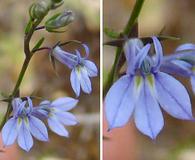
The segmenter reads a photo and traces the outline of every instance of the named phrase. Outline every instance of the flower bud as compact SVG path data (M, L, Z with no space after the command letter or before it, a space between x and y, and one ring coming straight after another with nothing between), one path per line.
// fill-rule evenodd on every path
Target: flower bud
M66 26L71 23L74 19L74 15L73 15L72 11L65 11L64 13L60 13L55 15L48 20L46 21L45 26L47 31L51 32Z
M31 18L35 19L39 19L45 16L45 14L46 16L49 10L50 10L51 6L52 5L51 0L40 0L40 1L31 5L30 10L30 14Z
M59 3L63 1L64 0L52 0L53 3Z
M64 2L64 0L51 0L52 2L52 4L51 9L55 9L61 6Z

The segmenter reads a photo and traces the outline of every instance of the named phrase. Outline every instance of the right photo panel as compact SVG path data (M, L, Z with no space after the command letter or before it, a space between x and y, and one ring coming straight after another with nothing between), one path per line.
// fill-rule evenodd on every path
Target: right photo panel
M103 160L195 160L195 120L194 116L195 71L195 1L191 0L157 0L104 0L103 3L103 92Z

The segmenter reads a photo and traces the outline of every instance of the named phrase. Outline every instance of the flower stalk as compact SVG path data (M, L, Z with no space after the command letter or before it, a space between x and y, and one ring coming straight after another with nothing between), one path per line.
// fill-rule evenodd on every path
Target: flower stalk
M30 43L32 36L35 31L37 26L40 24L44 17L42 17L42 18L38 20L33 22L32 26L29 31L25 34L24 41L24 50L25 56L26 56L24 61L20 72L16 83L14 88L10 96L10 100L11 99L8 103L8 105L6 113L2 121L0 127L0 131L9 117L12 111L11 102L11 101L14 97L18 96L20 96L16 94L19 93L19 89L22 81L24 77L26 71L29 65L31 59L33 55L33 53L30 49ZM30 21L32 21L31 18Z

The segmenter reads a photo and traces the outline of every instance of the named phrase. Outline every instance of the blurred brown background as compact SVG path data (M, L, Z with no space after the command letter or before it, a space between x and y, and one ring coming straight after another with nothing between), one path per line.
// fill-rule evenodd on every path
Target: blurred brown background
M164 116L165 120L165 125L163 130L155 142L152 141L148 138L138 132L133 126L131 132L127 127L125 131L129 132L129 136L125 134L127 136L126 140L124 136L124 129L118 129L112 133L110 133L111 138L108 143L113 144L117 144L117 142L111 142L114 141L120 141L117 146L119 154L123 154L125 149L122 148L127 147L127 145L120 146L120 142L125 139L127 143L133 145L129 147L129 152L124 153L131 155L131 160L195 160L195 126L194 122L190 122L178 120L168 116L165 112ZM187 42L195 43L195 0L145 0L145 2L139 18L139 36L149 36L158 34L165 25L164 35L168 35L177 36L183 38L179 41L169 41L163 42L164 50L165 54L173 52L176 46L182 43ZM104 0L104 27L108 27L113 29L117 31L122 31L128 19L133 7L135 0ZM103 62L104 64L104 82L107 77L108 72L114 60L115 51L115 47L104 46ZM195 111L194 95L192 93L191 88L188 80L180 79L187 87L191 97L192 103L193 111ZM109 40L104 34L104 42ZM133 124L132 120L128 125ZM119 139L119 134L121 131L121 136ZM106 136L109 136L109 133L106 133ZM108 149L112 149L111 147ZM125 156L121 155L123 157Z
M70 135L68 139L57 136L51 132L49 133L50 139L49 143L45 143L34 141L34 146L30 153L26 153L19 149L18 152L21 160L99 160L99 76L92 79L93 91L91 95L86 95L82 93L80 97L79 96L80 101L77 108L73 110L80 123L79 125L73 127L69 127ZM24 28L28 19L28 8L33 1L31 0L8 0L4 1L0 0L0 76L0 91L9 94L12 90L14 86L24 58L23 47ZM43 46L55 44L58 41L79 40L87 44L90 48L90 59L96 62L99 69L99 58L100 54L99 47L100 43L99 42L99 19L100 7L99 0L65 0L65 4L57 10L57 12L69 9L75 13L75 20L71 25L67 27L67 32L60 34L49 33L44 31L38 31L34 36L32 44L36 42L40 36L45 36L46 40ZM70 85L69 77L70 71L64 65L57 63L58 78L52 68L48 57L47 52L40 52L39 55L34 56L27 71L23 82L21 86L21 94L24 96L34 93L34 94L51 100L61 96L68 96L75 97L75 96ZM0 103L0 117L2 118L6 108L6 103ZM65 48L68 51L73 51L78 46L70 45ZM11 152L0 153L0 159L7 160L3 157L6 153L11 155ZM52 12L51 15L55 13L56 12Z

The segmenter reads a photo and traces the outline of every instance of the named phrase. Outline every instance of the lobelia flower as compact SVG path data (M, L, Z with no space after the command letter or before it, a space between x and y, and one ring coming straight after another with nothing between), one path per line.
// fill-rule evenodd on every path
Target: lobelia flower
M171 55L167 56L166 55L163 59L163 62L161 68L161 70L163 70L169 73L185 77L190 78L191 83L192 87L193 93L195 93L195 44L185 43L187 44L183 44L176 48L175 53Z
M161 72L160 69L163 59L163 54L162 47L159 41L156 37L152 37L156 54L154 58L148 55L151 45L149 44L143 46L142 42L138 39L129 40L125 43L124 50L126 56L127 64L127 71L125 75L115 82L108 92L105 99L105 108L106 116L109 126L109 130L114 128L123 126L134 116L135 124L139 131L148 136L152 139L155 139L164 126L164 121L162 113L161 108L163 109L172 116L179 119L186 120L192 120L193 118L190 99L187 91L183 85L180 82L170 75L164 72Z
M83 48L84 47L86 52L86 56L85 57L81 57L80 53L77 49L76 52L76 54L72 54L62 50L59 46L55 47L53 50L52 55L59 61L63 64L67 66L72 70L71 73L70 77L71 85L77 97L80 95L80 89L81 87L84 93L90 94L92 90L91 84L90 77L96 77L98 73L97 67L96 66L92 61L88 60L89 52L89 48L86 46L88 45L83 44Z
M37 117L42 118L46 118L50 129L57 134L61 136L68 137L69 135L68 131L66 130L64 126L72 126L77 124L78 123L76 118L73 114L68 112L68 111L72 109L77 105L78 101L78 100L68 97L62 97L64 98L59 98L55 100L52 102L46 100L41 102L39 106L34 108L33 115L35 115Z
M48 134L47 129L43 122L39 119L32 115L33 107L33 105L31 99L27 97L27 101L23 101L19 98L17 98L13 99L12 103L13 111L13 117L10 118L5 124L2 130L2 138L4 146L8 146L14 143L15 140L17 139L18 144L23 150L28 151L32 148L33 144L33 140L32 135L37 139L41 141L48 141Z

